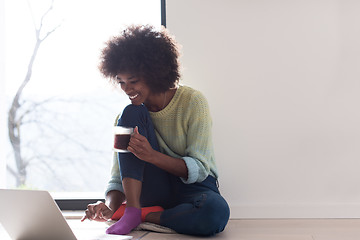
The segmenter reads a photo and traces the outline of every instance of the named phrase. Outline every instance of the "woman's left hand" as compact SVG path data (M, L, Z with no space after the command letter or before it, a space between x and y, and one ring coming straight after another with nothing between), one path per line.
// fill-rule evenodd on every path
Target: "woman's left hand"
M152 148L146 137L145 137L139 133L138 128L139 127L135 127L134 132L131 137L128 148L127 149L140 159L147 162L151 162L151 160L154 155L155 150Z

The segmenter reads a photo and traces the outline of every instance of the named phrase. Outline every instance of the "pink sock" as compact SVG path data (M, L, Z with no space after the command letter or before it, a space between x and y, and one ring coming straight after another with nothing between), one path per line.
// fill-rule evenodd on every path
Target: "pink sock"
M124 214L120 219L120 220L108 228L106 231L107 234L110 234L125 235L129 233L141 223L141 209L140 209L133 207L127 207L125 210Z

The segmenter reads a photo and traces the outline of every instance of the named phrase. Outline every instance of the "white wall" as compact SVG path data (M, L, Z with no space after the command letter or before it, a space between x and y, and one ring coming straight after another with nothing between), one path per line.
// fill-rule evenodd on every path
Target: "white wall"
M353 0L196 0L167 0L167 27L182 45L183 83L201 90L208 97L214 122L214 132L215 148L219 171L221 191L231 205L231 218L280 218L287 217L334 218L360 217L360 27L360 1Z

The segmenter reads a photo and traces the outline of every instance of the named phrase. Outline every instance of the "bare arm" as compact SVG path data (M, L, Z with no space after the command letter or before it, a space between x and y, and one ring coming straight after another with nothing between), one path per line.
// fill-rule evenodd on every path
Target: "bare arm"
M154 150L154 153L151 155L153 156L149 161L149 162L162 169L176 176L181 177L185 179L187 179L188 175L188 170L184 160L179 158L175 158L161 153Z

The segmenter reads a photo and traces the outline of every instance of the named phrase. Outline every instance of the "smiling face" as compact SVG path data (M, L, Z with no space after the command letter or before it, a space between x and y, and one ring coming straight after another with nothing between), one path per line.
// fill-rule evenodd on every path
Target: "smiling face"
M146 102L151 94L150 88L146 85L145 81L140 77L133 74L126 73L116 74L116 80L119 84L120 85L122 90L127 94L132 104L137 105L141 105L141 104Z

